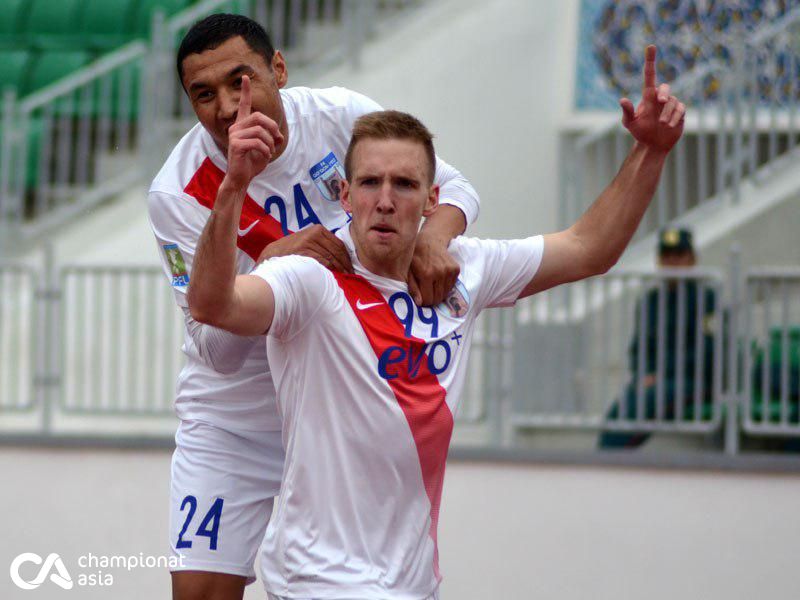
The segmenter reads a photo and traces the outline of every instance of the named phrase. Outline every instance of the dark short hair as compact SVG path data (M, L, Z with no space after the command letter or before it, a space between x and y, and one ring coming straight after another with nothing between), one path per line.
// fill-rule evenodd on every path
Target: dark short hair
M352 182L352 158L354 149L358 142L364 139L401 139L414 141L423 144L427 157L429 176L429 183L433 183L436 166L436 159L433 141L433 136L423 123L410 114L392 110L368 113L362 116L355 121L351 138L345 158L345 174L348 182Z
M267 66L271 68L271 64L275 51L274 47L268 33L259 23L243 15L223 13L217 13L204 18L193 25L185 35L178 50L176 62L177 70L181 83L183 79L183 62L188 55L215 49L230 39L239 36L243 38L247 44L253 51L262 55Z

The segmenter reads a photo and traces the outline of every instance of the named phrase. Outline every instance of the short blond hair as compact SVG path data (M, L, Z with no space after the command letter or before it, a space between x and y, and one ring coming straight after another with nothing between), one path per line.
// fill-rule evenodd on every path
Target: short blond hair
M354 149L358 142L364 139L399 139L415 141L423 145L427 158L429 177L429 183L433 183L436 166L436 157L433 142L433 135L422 122L410 114L393 110L373 112L363 115L356 120L345 158L345 174L348 182L352 182L352 163Z

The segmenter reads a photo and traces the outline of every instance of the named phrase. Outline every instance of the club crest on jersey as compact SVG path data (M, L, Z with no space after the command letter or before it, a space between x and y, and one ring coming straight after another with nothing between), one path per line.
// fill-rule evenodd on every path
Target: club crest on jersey
M189 278L188 271L185 264L185 261L180 250L176 244L164 244L163 248L169 264L172 277L172 286L179 288L186 287L189 282Z
M324 198L329 201L334 202L338 202L340 198L340 192L345 176L344 169L333 152L331 152L311 168L309 172L315 184Z
M465 287L461 281L457 279L455 286L450 292L445 300L438 308L449 313L452 318L459 318L465 316L469 307L469 295Z

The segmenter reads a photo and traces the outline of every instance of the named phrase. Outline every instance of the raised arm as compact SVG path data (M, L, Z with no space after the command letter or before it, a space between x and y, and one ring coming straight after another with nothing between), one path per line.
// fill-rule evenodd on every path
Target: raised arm
M576 223L566 230L545 236L543 260L537 273L519 297L527 296L561 284L605 273L617 262L633 236L655 192L667 155L682 135L686 108L677 98L671 95L667 83L657 87L655 62L656 58L656 46L648 46L645 53L644 82L641 102L635 110L631 101L625 97L619 101L623 112L622 122L637 141L614 179Z
M248 275L236 276L236 250L237 228L248 186L254 177L265 168L282 137L276 125L258 112L251 114L251 95L249 78L244 75L237 119L229 131L228 170L219 189L213 210L199 241L187 298L192 317L196 320L241 335L257 335L265 333L271 325L274 313L274 298L271 288L263 279Z

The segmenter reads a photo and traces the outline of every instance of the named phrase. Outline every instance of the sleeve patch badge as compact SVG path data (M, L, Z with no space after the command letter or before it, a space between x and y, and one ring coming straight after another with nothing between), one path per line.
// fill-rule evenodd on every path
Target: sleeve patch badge
M311 168L309 172L315 184L324 198L329 201L334 202L338 202L340 198L341 183L345 178L344 170L334 153L331 152L318 163Z
M454 318L460 318L466 315L469 305L469 295L465 287L461 281L457 280L454 288L451 290L443 304L448 313Z
M163 248L168 261L172 277L172 287L186 287L189 282L189 277L184 258L177 244L164 244Z

